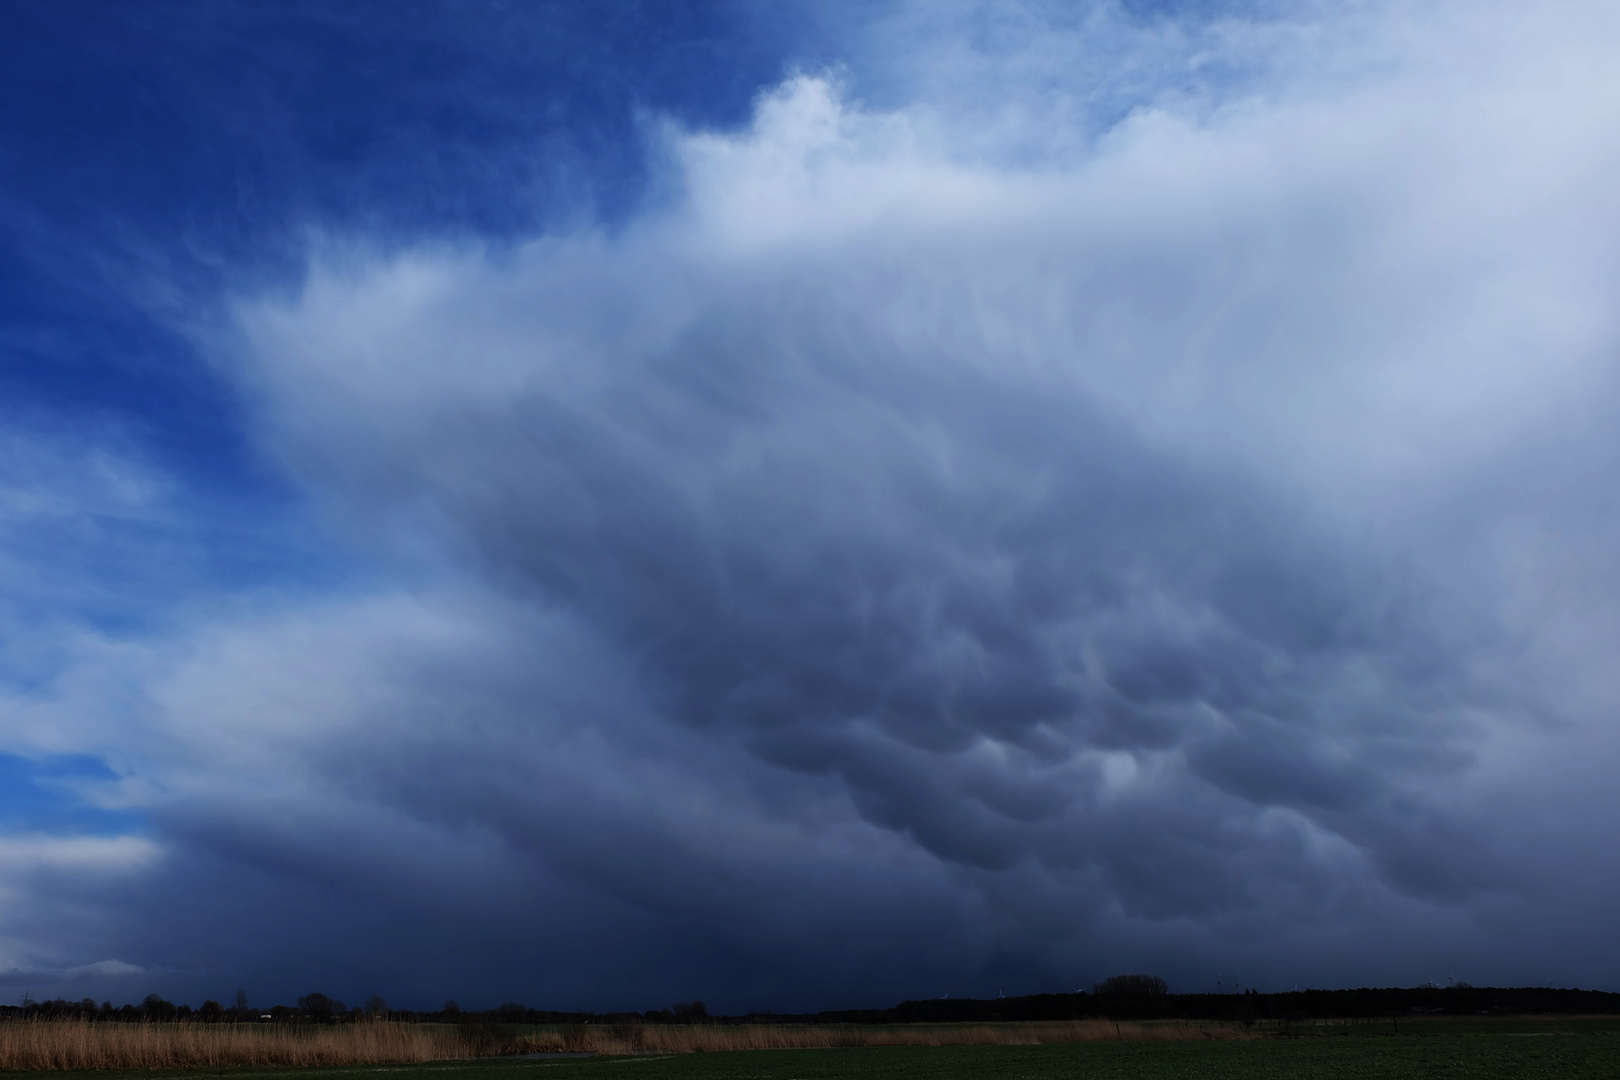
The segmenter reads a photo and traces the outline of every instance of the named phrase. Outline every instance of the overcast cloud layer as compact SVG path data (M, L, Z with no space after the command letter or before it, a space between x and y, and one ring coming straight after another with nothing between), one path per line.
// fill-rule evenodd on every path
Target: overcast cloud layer
M1068 989L1120 971L1157 971L1174 987L1548 982L1615 989L1620 878L1610 847L1620 699L1620 472L1620 199L1620 19L1609 4L1360 6L1301 17L1209 16L891 11L846 46L844 67L788 74L735 130L645 118L653 193L621 222L573 222L506 244L307 227L298 285L226 284L223 300L155 299L237 396L250 445L312 505L339 570L295 591L212 586L139 626L43 619L25 583L50 570L91 591L99 571L61 539L89 521L181 560L201 526L163 471L112 441L18 426L0 514L11 627L0 751L27 759L100 762L45 781L120 819L75 831L23 825L0 837L0 966L37 993L289 997L311 990L404 1002L646 1008L696 996L723 1010L883 1004L904 997Z

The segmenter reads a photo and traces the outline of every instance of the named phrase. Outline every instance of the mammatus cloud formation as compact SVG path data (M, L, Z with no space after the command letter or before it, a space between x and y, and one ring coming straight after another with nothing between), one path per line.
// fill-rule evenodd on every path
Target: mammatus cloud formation
M269 986L640 1007L696 992L724 1007L854 1004L949 992L1062 988L1126 968L1158 970L1175 983L1605 982L1617 958L1598 928L1619 897L1614 867L1585 858L1617 808L1604 782L1616 761L1616 381L1620 84L1607 57L1620 25L1599 5L1412 11L1397 5L1291 23L1165 24L1121 45L1106 13L1048 33L1038 10L977 42L957 38L905 52L880 80L890 104L862 104L859 73L795 75L761 95L751 127L730 133L660 129L666 194L620 228L563 231L498 251L474 245L382 250L362 235L319 239L297 295L239 294L204 344L247 401L258 446L311 494L335 540L374 569L342 591L209 608L187 630L87 649L48 695L17 699L66 751L101 754L126 778L101 798L146 814L150 836L0 849L0 859L124 874L118 894L80 874L42 875L3 899L14 966L63 969L109 958L178 971L176 986L247 972ZM43 895L73 897L70 916L25 913ZM1117 50L1068 74L1091 41Z

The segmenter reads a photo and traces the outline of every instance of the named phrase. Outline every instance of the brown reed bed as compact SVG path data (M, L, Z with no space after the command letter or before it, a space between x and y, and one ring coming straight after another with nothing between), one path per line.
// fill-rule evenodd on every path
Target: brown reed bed
M1244 1034L1226 1027L1196 1022L1113 1022L1098 1019L1060 1022L898 1025L894 1026L702 1025L611 1025L568 1027L521 1038L518 1052L590 1052L612 1054L716 1052L735 1050L796 1049L873 1046L1029 1045L1105 1041L1182 1041L1244 1038Z
M490 1047L464 1037L455 1028L395 1023L367 1023L329 1027L264 1024L131 1023L72 1020L31 1020L0 1023L0 1070L77 1070L111 1068L179 1068L233 1066L303 1066L408 1063L486 1056Z
M1169 1041L1242 1038L1241 1032L1196 1022L1116 1022L1095 1020L1065 1022L875 1026L841 1025L579 1025L538 1032L501 1028L377 1022L331 1026L264 1024L130 1023L71 1020L0 1021L0 1071L26 1071L247 1066L321 1066L413 1063L551 1052L592 1052L610 1055L869 1046L1023 1045L1096 1041Z

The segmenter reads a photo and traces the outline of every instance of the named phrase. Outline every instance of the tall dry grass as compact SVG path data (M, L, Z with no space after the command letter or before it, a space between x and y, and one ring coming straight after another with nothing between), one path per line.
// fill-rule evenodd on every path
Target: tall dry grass
M591 1052L609 1054L715 1052L734 1050L873 1046L1022 1045L1094 1041L1168 1041L1243 1038L1234 1029L1200 1023L1079 1021L1067 1022L881 1026L713 1025L582 1025L533 1034L497 1029L399 1023L366 1023L328 1027L261 1024L124 1023L75 1020L0 1021L0 1070L82 1070L108 1068L158 1068L399 1064L542 1052Z
M299 1027L265 1024L108 1023L77 1020L32 1020L0 1023L0 1070L70 1070L112 1068L176 1068L242 1065L275 1066L406 1063L485 1056L491 1049L451 1028L389 1023L369 1023L331 1027Z
M1087 1020L1070 1022L879 1026L704 1025L692 1026L634 1025L580 1026L529 1036L519 1041L519 1052L592 1052L608 1054L712 1052L740 1050L882 1046L1025 1045L1102 1041L1172 1041L1243 1038L1242 1034L1230 1028L1195 1022L1120 1022Z

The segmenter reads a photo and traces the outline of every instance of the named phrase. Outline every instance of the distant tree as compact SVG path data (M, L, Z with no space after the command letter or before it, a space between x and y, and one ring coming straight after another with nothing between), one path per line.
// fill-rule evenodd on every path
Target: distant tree
M240 1013L245 1013L249 1011L249 1000L247 992L243 989L238 989L235 994L234 1001L234 1009Z
M707 1017L706 1005L700 1001L677 1003L673 1009L676 1019L681 1021L692 1022L701 1020Z
M1137 997L1160 996L1168 994L1168 987L1165 981L1157 976L1142 974L1113 976L1094 986L1094 993L1101 995L1139 996Z
M448 1018L452 1020L458 1018L461 1012L461 1007L453 998L445 1002L441 1012Z
M1169 1003L1168 988L1164 980L1156 976L1141 974L1112 976L1094 987L1095 1001L1111 1018L1150 1018L1162 1015Z
M366 999L363 1009L366 1014L376 1018L385 1018L388 1012L387 1002L379 995L374 994Z
M199 1008L196 1015L200 1021L210 1023L218 1022L224 1016L224 1011L221 1005L216 1001L208 999Z
M143 1001L141 1008L144 1018L153 1021L166 1021L175 1019L177 1011L176 1007L156 993L151 993Z
M528 1010L526 1006L516 1003L508 1002L500 1005L497 1011L505 1023L523 1023L527 1018Z
M299 1007L310 1020L317 1022L328 1022L347 1010L342 1002L317 992L301 996L298 1000Z

